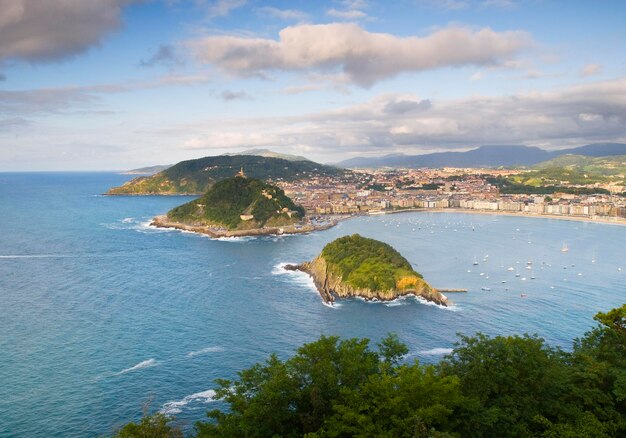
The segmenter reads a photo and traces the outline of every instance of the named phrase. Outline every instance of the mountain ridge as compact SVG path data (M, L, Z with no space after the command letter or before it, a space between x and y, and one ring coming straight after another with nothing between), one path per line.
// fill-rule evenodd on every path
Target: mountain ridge
M495 167L532 166L566 154L579 155L594 157L621 155L626 155L626 143L596 143L573 148L551 151L532 146L516 145L483 146L464 152L442 152L419 155L391 154L380 157L357 157L341 161L336 165L347 168L362 167L368 168L389 167L406 167L410 168L429 167Z

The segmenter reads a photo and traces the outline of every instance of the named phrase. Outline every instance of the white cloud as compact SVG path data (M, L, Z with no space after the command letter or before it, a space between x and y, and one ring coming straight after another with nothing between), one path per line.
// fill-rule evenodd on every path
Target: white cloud
M580 73L580 76L585 77L595 75L600 73L602 69L602 66L598 64L588 64L583 67L583 68Z
M303 21L307 20L308 16L305 12L299 10L291 9L281 9L273 7L261 7L256 9L259 13L283 20L288 21Z
M46 0L0 0L0 60L26 60L32 62L39 62L59 59L78 54L100 43L103 37L119 28L121 21L121 15L123 7L138 0L62 0L58 1Z
M327 10L327 15L344 20L358 20L368 16L366 13L360 10L339 10L334 8L330 8L332 9Z
M239 8L247 4L247 0L217 0L209 2L208 3L204 0L200 0L200 3L204 5L208 19L212 19L229 15L231 11Z
M451 100L429 100L410 94L385 94L363 103L333 110L288 117L280 117L210 120L160 131L157 135L173 138L182 148L207 149L225 151L257 146L304 152L319 160L330 161L354 154L382 154L394 152L418 153L425 151L469 148L477 145L518 144L540 145L552 148L603 141L619 141L626 138L626 79L582 85L547 92L529 91L508 96L496 97L476 96Z
M378 81L393 77L403 72L420 71L452 66L477 65L483 66L496 65L510 58L532 43L527 33L517 31L497 32L487 28L476 30L463 27L450 27L436 31L425 37L399 37L389 34L369 32L355 23L333 23L320 25L300 25L288 27L280 31L279 40L230 36L211 36L187 42L199 61L215 65L226 72L243 75L262 75L274 70L297 71L340 71L354 83L367 87Z

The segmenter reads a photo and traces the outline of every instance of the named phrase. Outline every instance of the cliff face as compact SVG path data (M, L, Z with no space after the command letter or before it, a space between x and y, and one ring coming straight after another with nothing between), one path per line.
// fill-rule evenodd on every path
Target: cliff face
M410 295L414 295L443 306L447 306L447 298L435 289L431 287L424 281L414 288L402 290L397 290L377 291L364 288L356 288L343 281L340 276L333 273L323 256L319 256L312 261L303 263L299 265L287 265L284 269L293 270L299 270L308 273L313 278L315 285L325 303L331 303L337 298L361 297L367 300L371 300L375 299L383 301L389 301L402 296Z

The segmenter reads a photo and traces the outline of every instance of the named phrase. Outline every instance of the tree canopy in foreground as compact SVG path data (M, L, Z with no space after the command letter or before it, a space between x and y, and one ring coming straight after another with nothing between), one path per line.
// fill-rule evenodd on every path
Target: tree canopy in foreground
M434 366L406 360L407 347L393 334L386 337L373 349L368 339L342 339L325 336L299 348L294 356L284 361L272 354L265 362L239 372L235 380L218 380L217 396L228 406L228 410L213 410L208 413L209 421L197 422L193 437L421 437L427 438L462 437L626 437L626 305L594 316L599 325L574 342L571 353L554 348L537 336L489 337L481 334L471 337L462 336L451 354ZM161 414L145 417L138 424L130 423L120 430L117 437L177 437L183 435L172 421Z

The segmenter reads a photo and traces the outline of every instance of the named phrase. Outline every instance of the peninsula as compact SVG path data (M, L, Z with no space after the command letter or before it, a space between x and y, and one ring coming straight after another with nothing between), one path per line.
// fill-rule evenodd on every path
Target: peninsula
M321 254L312 261L296 265L286 265L284 269L304 271L311 276L324 302L332 304L337 298L359 297L368 300L390 301L403 296L412 295L443 306L447 306L447 298L427 283L423 278L400 253L386 243L355 234L336 239L324 247Z
M339 177L351 173L346 170L324 165L298 157L293 157L275 154L279 156L239 155L230 155L212 156L180 162L152 175L136 177L120 186L109 189L106 195L200 195L204 193L214 184L222 180L232 177L242 166L249 177L256 178L266 181L270 180L287 182L318 177Z
M205 234L214 237L231 237L257 235L303 233L328 228L334 225L333 221L313 223L305 219L304 209L295 203L278 187L254 178L246 178L242 168L237 176L217 182L200 198L181 205L171 210L164 216L157 216L150 225L165 228L173 228Z

